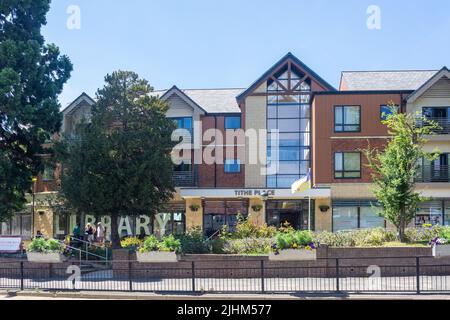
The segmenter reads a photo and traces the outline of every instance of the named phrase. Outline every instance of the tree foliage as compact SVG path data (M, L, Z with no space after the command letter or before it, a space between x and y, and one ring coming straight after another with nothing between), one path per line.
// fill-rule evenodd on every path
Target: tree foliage
M125 71L117 71L105 77L105 87L97 91L97 101L92 110L91 123L83 122L77 126L76 138L71 140L66 139L57 147L58 153L62 157L64 170L61 192L71 206L82 213L97 215L111 215L111 234L113 245L118 248L117 218L121 216L156 213L163 204L171 199L173 192L172 178L173 168L171 153L174 144L171 140L171 134L175 127L174 123L165 116L168 107L167 103L149 94L153 89L146 80L140 79L136 73Z
M1 0L0 5L0 220L7 218L18 210L22 209L25 202L25 194L31 190L32 182L32 176L43 170L43 160L42 155L51 152L44 147L44 143L55 133L59 131L61 120L60 107L57 97L62 91L64 83L69 79L73 67L68 57L61 55L58 48L53 44L45 44L41 31L41 27L46 24L46 17L50 4L50 0Z
M364 152L368 161L368 165L372 170L372 177L374 185L374 193L382 208L380 214L397 228L400 241L404 242L404 232L407 225L415 216L418 204L426 200L415 188L418 171L421 159L435 160L438 155L439 151L427 152L423 148L427 140L427 136L433 135L433 131L439 128L437 124L423 117L419 120L425 125L417 125L418 114L411 114L399 113L394 105L390 105L392 113L382 122L387 126L391 137L387 145L382 151L368 147Z

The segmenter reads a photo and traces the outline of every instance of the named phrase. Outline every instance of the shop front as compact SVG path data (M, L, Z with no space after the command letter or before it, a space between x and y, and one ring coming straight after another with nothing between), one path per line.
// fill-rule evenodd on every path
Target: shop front
M298 230L308 230L309 226L314 231L314 227L315 205L312 199L310 204L308 200L268 200L266 206L266 221L268 225L278 227L289 225Z

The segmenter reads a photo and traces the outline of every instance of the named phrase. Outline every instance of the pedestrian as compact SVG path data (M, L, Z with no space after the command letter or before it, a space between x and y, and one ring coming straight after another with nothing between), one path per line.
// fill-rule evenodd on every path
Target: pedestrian
M100 246L103 246L104 242L105 231L105 227L103 226L102 222L98 222L97 225L97 232L96 234L97 238L98 243L99 241Z
M85 232L87 236L87 240L91 246L94 241L94 235L95 231L93 227L90 223L88 223L85 228Z
M40 230L37 230L37 232L35 238L44 238L44 236Z

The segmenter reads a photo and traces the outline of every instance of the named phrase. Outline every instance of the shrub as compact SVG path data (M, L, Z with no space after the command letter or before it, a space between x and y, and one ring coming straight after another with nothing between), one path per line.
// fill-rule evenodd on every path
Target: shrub
M186 233L180 236L181 244L181 251L186 254L186 253L191 254L205 254L210 252L210 244L200 227L197 227L190 230Z
M168 235L170 236L163 237L161 241L158 246L158 249L161 251L171 251L180 252L181 247L181 243L180 239L176 239L173 235Z
M227 254L268 254L273 240L269 238L260 238L250 237L252 238L236 239L231 239L224 242L223 252Z
M450 227L446 226L441 228L439 233L439 237L447 241L447 242L450 241Z
M139 252L146 252L157 251L159 248L159 240L153 235L148 235L150 236L146 237L142 245L139 249Z
M274 237L277 232L276 227L265 224L259 226L248 219L239 216L234 232L229 232L228 228L225 227L223 228L220 236L227 239L240 239L253 238L251 237L258 238L270 238Z
M430 227L414 228L409 228L405 230L405 238L406 242L411 243L429 243L434 239L441 236L440 234L443 227L437 225L437 226Z
M313 237L315 242L333 247L363 247L382 246L384 243L396 241L397 237L394 231L386 230L382 228L378 228L376 229L367 229L351 231L339 232L332 233L330 232L325 232L315 233Z
M47 240L43 238L36 238L34 239L33 239L29 246L27 251L32 252L49 253L53 253L57 252L62 253L64 249L64 245L54 239L49 239Z
M289 229L285 229L277 233L275 237L275 242L274 249L277 250L303 248L311 249L312 248L314 249L315 247L312 234L310 231L292 231Z

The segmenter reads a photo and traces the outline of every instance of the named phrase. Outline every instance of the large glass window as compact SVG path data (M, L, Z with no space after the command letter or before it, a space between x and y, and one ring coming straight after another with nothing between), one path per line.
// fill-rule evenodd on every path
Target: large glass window
M225 125L225 129L240 129L241 127L241 117L239 116L225 116L224 125Z
M4 235L21 236L25 239L29 239L31 236L31 214L25 213L18 213L11 218L5 221L0 224L0 235Z
M334 160L334 170L336 179L355 178L361 178L361 156L359 152L358 153L354 152L348 153L338 152L340 153L335 153Z
M239 216L246 218L248 214L248 201L230 200L231 201L216 200L218 201L210 200L212 201L204 201L203 208L204 213L203 220L203 228L206 235L210 236L222 229L225 225L231 233L235 227Z
M334 126L336 132L358 132L361 130L360 117L360 106L334 106Z
M385 227L385 219L380 216L376 204L369 200L360 201L342 200L342 201L333 201L333 231L338 231L358 229Z
M268 80L267 117L268 138L267 149L267 153L269 164L273 168L278 168L277 172L267 176L267 187L274 188L290 188L292 183L306 175L310 166L310 143L311 121L310 92L311 88L309 80L304 80L305 75L298 70L284 70L274 79ZM276 136L275 131L278 131L278 142L273 142Z
M337 207L333 209L333 231L338 231L356 229L358 228L358 207Z

